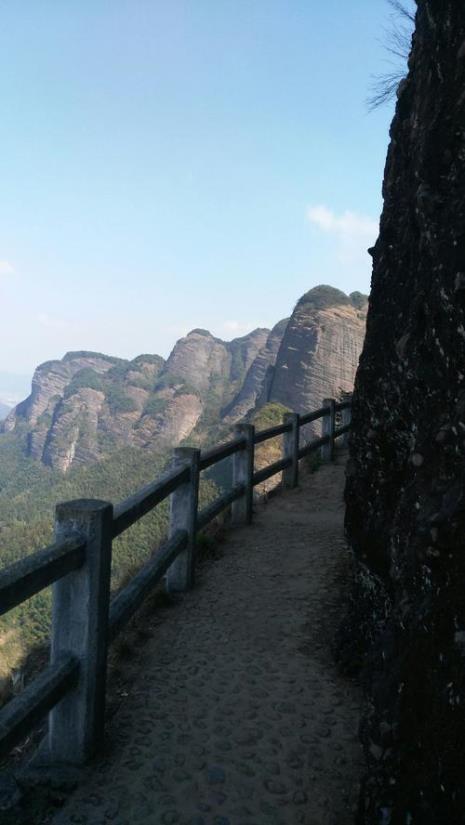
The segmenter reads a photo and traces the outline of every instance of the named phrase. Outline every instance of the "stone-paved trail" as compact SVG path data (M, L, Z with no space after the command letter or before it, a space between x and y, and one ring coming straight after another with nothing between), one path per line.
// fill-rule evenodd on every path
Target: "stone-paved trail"
M298 490L285 492L257 507L253 525L229 532L220 559L205 568L196 588L182 599L143 650L143 666L123 707L108 726L109 745L105 758L92 764L85 780L54 820L55 825L69 823L144 825L341 825L352 822L362 765L357 736L360 700L358 687L338 674L329 649L340 616L342 595L347 580L349 563L343 537L343 464L340 460L303 479Z

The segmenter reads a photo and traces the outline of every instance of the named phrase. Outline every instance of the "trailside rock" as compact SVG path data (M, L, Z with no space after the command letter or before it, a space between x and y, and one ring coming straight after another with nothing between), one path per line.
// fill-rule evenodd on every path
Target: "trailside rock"
M292 410L301 413L318 408L325 397L338 397L341 391L352 391L355 374L365 334L366 310L366 300L360 308L354 305L350 297L339 290L323 285L310 290L299 300L287 326L281 343L266 400L280 403Z
M373 250L373 277L365 343L356 380L346 497L348 535L359 564L351 638L359 647L368 695L368 708L362 730L369 768L362 792L359 819L360 823L463 823L465 807L465 769L463 760L465 683L465 241L465 5L451 0L417 0L416 26L408 76L400 85L384 179L384 205L379 238Z

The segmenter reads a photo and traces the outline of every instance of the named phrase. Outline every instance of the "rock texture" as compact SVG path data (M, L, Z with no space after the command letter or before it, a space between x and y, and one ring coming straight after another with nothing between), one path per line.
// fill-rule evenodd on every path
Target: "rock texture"
M289 319L283 319L275 325L267 337L264 345L260 350L251 364L240 390L232 401L224 411L224 417L226 421L234 421L243 417L249 412L254 409L256 405L260 406L267 401L276 359Z
M28 451L31 456L56 469L66 472L72 464L85 464L103 457L112 448L136 442L135 429L143 420L146 406L164 362L159 356L143 355L130 362L96 353L82 352L70 352L60 361L46 362L38 367L33 378L31 395L11 412L2 424L4 433L26 428L28 433ZM140 442L143 425L137 435Z
M357 298L353 304L351 297L336 289L326 286L319 286L309 291L299 300L287 326L279 349L266 400L280 403L299 413L318 408L325 397L338 397L341 391L351 391L365 334L366 310L366 300L360 303Z
M465 685L465 193L465 5L451 0L417 0L416 28L407 79L400 84L384 179L384 204L380 235L373 252L374 267L366 340L356 381L350 463L346 493L348 534L359 563L351 652L362 659L369 703L363 729L369 769L361 797L360 823L448 823L456 825L465 821L465 770L463 761Z
M321 286L310 291L299 302L290 321L283 319L271 330L261 328L229 342L224 342L202 329L195 329L177 342L166 362L157 355L141 355L131 362L91 352L70 352L60 361L50 361L38 367L33 378L31 395L8 415L2 426L4 432L27 431L29 455L62 472L75 465L87 464L108 456L113 450L127 446L158 449L176 446L189 437L193 443L200 444L226 437L233 423L276 400L287 408L302 411L317 407L325 396L352 389L354 374L364 333L365 295L352 299L337 290Z
M229 402L240 386L251 364L267 342L270 330L258 329L247 335L229 342L223 342L204 330L194 330L176 344L166 364L158 355L142 355L132 361L127 361L89 352L68 353L61 361L48 362L38 367L33 378L31 395L11 412L3 423L3 432L26 428L28 435L28 451L31 456L62 472L77 464L86 464L104 457L114 449L129 445L158 449L175 446L190 435L201 419L207 415L219 421L222 406Z
M167 361L165 374L182 379L203 393L208 392L215 383L220 385L220 392L227 398L238 384L242 382L247 371L257 354L265 346L270 330L262 328L253 331L248 335L226 342L214 337L206 330L196 329L177 342Z

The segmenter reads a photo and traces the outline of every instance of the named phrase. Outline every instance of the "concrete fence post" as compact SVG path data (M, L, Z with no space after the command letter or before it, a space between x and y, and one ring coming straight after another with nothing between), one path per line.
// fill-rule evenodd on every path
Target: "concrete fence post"
M322 461L332 461L334 454L334 442L335 420L335 400L331 398L327 398L323 400L323 407L329 407L329 412L323 417L322 436L329 436L329 442L321 446L321 457Z
M253 496L254 452L254 439L255 429L253 425L245 424L239 424L235 426L234 433L235 438L243 436L246 440L246 444L245 448L233 454L233 486L241 484L245 484L245 491L244 495L232 504L232 520L233 524L249 524L252 520Z
M300 429L299 424L299 415L296 413L285 413L283 417L283 424L292 424L292 429L283 435L283 458L292 458L292 463L289 467L284 469L282 477L284 488L294 488L298 485L299 465L299 456L298 458Z
M193 588L195 576L196 536L198 507L200 450L192 448L175 448L171 468L176 469L188 465L190 472L188 481L178 487L170 496L170 509L169 538L178 530L185 530L188 534L188 543L186 547L177 557L172 565L168 568L165 581L167 592L183 592Z
M348 406L342 410L341 419L341 425L344 426L350 425L352 416L352 407ZM341 441L341 445L344 449L348 447L349 437L349 431L343 435ZM346 400L352 401L352 397Z
M78 685L58 703L49 714L47 761L52 764L59 763L83 764L103 745L106 671L112 542L113 507L109 502L94 500L76 500L56 505L55 536L57 541L79 534L86 540L86 558L81 568L70 573L53 584L51 664L63 653L73 654L80 660Z

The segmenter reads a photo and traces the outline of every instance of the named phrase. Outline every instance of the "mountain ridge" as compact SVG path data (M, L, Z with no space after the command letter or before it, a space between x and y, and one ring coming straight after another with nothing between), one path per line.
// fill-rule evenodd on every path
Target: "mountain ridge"
M290 318L282 319L271 329L259 328L226 342L202 328L195 328L177 341L167 359L147 353L130 360L87 350L69 351L60 359L49 360L39 365L34 372L30 395L16 406L0 424L0 433L27 432L27 455L65 474L72 467L105 459L117 449L130 446L162 450L187 442L200 445L208 436L218 437L228 432L232 425L271 401L300 412L320 403L323 395L351 389L364 333L367 298L359 293L348 294L327 285L319 285L305 293L298 301Z

